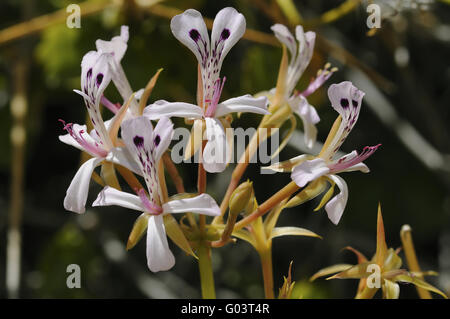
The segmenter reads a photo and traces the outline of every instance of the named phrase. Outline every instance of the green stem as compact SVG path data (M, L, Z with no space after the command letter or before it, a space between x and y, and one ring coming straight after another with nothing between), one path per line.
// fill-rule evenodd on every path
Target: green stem
M271 249L269 248L261 251L259 251L259 254L261 262L262 267L264 284L265 298L268 299L274 299L274 293L273 286L274 288L273 277L272 256Z
M203 299L216 299L215 291L214 280L212 268L211 257L211 250L209 246L207 246L206 242L202 241L197 251L201 284L202 296Z

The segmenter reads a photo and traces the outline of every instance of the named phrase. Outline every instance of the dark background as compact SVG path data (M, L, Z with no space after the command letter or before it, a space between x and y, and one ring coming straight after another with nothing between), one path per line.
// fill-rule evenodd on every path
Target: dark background
M34 34L0 44L0 297L8 297L6 285L6 246L10 212L23 205L21 224L22 241L21 282L18 296L24 298L63 297L115 298L200 297L199 278L196 262L171 244L177 259L175 267L169 272L153 274L146 268L145 241L126 253L124 245L137 214L117 207L97 209L91 208L82 216L65 211L62 205L66 190L80 163L80 153L57 139L63 131L58 119L79 123L84 121L86 113L82 100L72 89L79 89L81 57L88 51L95 49L95 39L109 39L118 33L122 23L130 26L129 46L122 63L134 91L143 87L158 68L165 68L150 99L195 102L196 63L193 55L173 37L169 29L170 18L128 3L122 8L109 8L81 19L81 29L68 29L63 21ZM340 250L349 244L370 257L375 251L377 202L382 204L388 245L395 248L401 245L399 234L402 225L410 224L422 269L439 271L440 275L428 280L444 291L450 293L450 255L449 138L450 64L450 8L447 1L436 1L427 8L405 9L397 13L387 12L381 28L372 36L368 36L366 3L362 2L348 13L331 22L320 21L321 14L341 5L345 1L294 1L306 22L305 29L316 31L322 40L318 41L313 59L297 88L304 89L315 72L329 61L340 70L310 100L320 115L319 140L323 142L336 116L327 99L326 90L330 84L350 79L367 93L357 125L341 149L347 152L368 145L383 144L376 154L366 161L371 170L370 174L353 173L344 175L350 194L346 210L339 226L334 226L328 219L324 210L313 212L317 201L284 211L278 224L307 228L323 236L323 240L299 237L285 237L273 240L275 287L280 287L290 262L294 260L293 277L297 282L294 295L309 298L352 298L358 281L327 281L320 279L310 284L308 278L321 268L338 263L356 263L355 256ZM221 74L227 77L223 99L274 88L281 54L280 48L243 39L231 50L224 63ZM241 241L214 251L213 260L218 297L262 298L263 290L258 256L249 244ZM218 1L189 0L185 1L163 1L159 5L183 10L191 7L201 11L204 17L213 18L222 7L233 6L245 15L248 27L271 35L270 27L274 22L289 23L274 1ZM0 29L64 8L75 1L56 0L28 1L2 0L0 6ZM258 201L263 201L290 181L289 174L259 175L259 165L250 165L245 177L253 180ZM11 100L24 84L28 106L23 122L26 133L26 145L12 147L11 130L19 121L11 113ZM220 202L233 167L229 167L224 174L208 174L208 192ZM77 263L82 269L82 289L66 288L66 266ZM196 165L183 163L179 167L188 191L194 191L196 183ZM232 125L249 127L258 125L258 116L245 114ZM301 150L292 142L281 154L282 160L298 155ZM401 285L401 298L417 298L414 287ZM25 181L14 199L11 186L19 183L21 172ZM92 182L88 203L93 200L100 187ZM107 92L113 101L119 98L112 85ZM20 78L21 66L26 76ZM297 128L302 131L301 120Z

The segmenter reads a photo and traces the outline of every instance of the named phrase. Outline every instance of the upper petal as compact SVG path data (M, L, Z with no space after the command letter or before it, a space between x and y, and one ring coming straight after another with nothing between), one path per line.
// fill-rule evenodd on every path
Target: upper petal
M139 197L135 195L128 193L120 191L112 187L106 186L98 195L92 206L118 206L134 210L143 212L144 210L142 203Z
M220 209L216 202L210 195L204 193L195 197L170 201L164 204L163 203L163 207L164 213L183 213L190 212L212 216L216 216L220 215Z
M193 9L188 9L181 14L174 16L171 21L171 30L175 37L192 51L197 58L199 64L204 68L206 68L206 62L209 57L210 51L210 43L207 29L202 16L201 13Z
M94 170L103 160L103 158L91 158L81 165L73 179L66 193L64 200L64 208L67 210L78 213L85 213L85 206L88 194L91 176Z
M121 32L119 36L115 36L109 41L98 39L96 42L96 46L97 50L103 53L108 53L112 54L115 60L119 63L123 57L127 49L127 44L129 37L129 30L128 26L123 25L121 28Z
M229 51L243 35L245 33L246 25L245 17L235 9L231 7L227 7L218 12L214 20L211 37L211 58L212 64L216 63L218 72L219 74L223 60Z
M144 116L140 116L123 122L121 126L122 130L122 137L126 146L140 167L149 192L150 197L154 202L158 195L159 197L157 171L157 163L155 157L155 148L158 140L154 138L152 122Z
M173 124L170 119L166 117L162 117L158 122L153 132L154 142L155 144L154 155L156 163L160 160L161 157L170 145L174 132L173 128Z
M330 179L335 182L339 189L340 189L340 193L335 196L326 204L325 209L330 220L336 225L338 224L343 214L348 198L348 188L346 182L342 178L337 175L329 175Z
M291 55L291 62L294 61L296 55L297 45L295 38L286 26L282 24L276 24L271 27L271 28L278 40L285 45L288 49Z
M303 162L294 168L291 174L291 179L300 187L304 187L307 183L316 179L321 176L325 175L330 171L324 160L320 158L315 158L317 159L310 160Z
M175 259L168 245L168 243L165 229L162 215L155 216L151 216L148 221L147 236L147 248L146 246L147 263L149 268L152 272L165 271L169 270L173 267L175 263Z
M217 105L217 109L215 113L215 117L220 117L230 113L237 112L247 112L261 114L270 114L267 109L268 100L265 96L261 96L257 98L252 97L252 96L248 94L238 97L229 99Z

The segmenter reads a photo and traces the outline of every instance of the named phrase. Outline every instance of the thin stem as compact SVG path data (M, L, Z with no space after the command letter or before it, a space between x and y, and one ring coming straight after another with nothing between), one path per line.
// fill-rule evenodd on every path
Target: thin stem
M234 230L239 230L246 226L252 222L257 218L263 215L283 200L290 196L300 188L295 182L291 182L263 203L251 214L235 224Z
M203 299L216 299L214 280L212 268L211 257L211 251L210 247L205 243L207 242L201 241L197 252L199 268L202 296Z
M268 299L274 299L274 288L273 277L272 254L271 249L270 247L261 251L258 251L260 258L262 268L264 284L265 298Z

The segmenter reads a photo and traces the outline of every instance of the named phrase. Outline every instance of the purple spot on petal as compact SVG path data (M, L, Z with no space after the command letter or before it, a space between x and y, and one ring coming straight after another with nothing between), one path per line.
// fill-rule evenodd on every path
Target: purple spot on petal
M102 73L99 73L96 78L97 87L98 86L100 86L101 82L102 82L103 78L104 77Z
M158 146L161 140L160 134L159 136L158 134L155 138L154 142L156 146Z
M344 98L343 97L340 101L340 103L343 108L347 108L349 106L349 102L348 99Z
M139 147L143 147L143 143L144 141L143 137L139 136L135 136L133 139L133 141L136 146L136 147L141 148Z
M352 104L354 108L355 106L355 109L358 105L358 102L354 100L352 100Z
M199 40L200 36L200 35L197 29L192 29L189 31L189 35L196 43Z
M230 33L229 29L226 29L226 28L222 31L221 35L221 39L224 40L228 38L229 38L230 34Z

